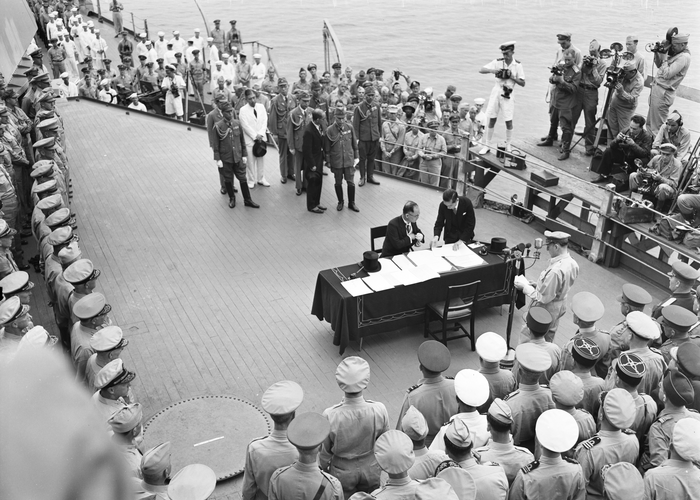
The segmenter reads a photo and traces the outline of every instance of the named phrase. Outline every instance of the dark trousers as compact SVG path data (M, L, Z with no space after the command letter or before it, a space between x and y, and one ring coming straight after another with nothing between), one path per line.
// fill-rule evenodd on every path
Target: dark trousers
M286 138L278 136L279 160L280 172L280 176L283 178L294 174L294 155L290 152L289 152L287 140Z
M562 135L561 140L562 150L568 151L570 150L570 146L573 136L574 127L573 122L573 111L572 107L567 109L561 109L557 110L559 118L559 124L562 130Z
M559 121L559 110L550 105L549 114L550 112L550 128L547 136L553 140L557 140Z
M246 174L246 166L241 162L236 163L230 162L222 161L223 167L218 169L220 174L224 181L224 185L230 198L235 199L235 194L233 190L233 183L234 175L239 181L242 195L245 201L251 200L250 191L247 183Z
M304 171L307 182L307 191L306 195L307 209L310 210L320 205L323 176L320 170L312 171L308 169Z
M359 166L361 179L373 179L375 164L375 160L377 152L379 149L378 145L379 141L378 140L372 141L365 141L359 140Z
M595 132L596 116L598 101L598 90L586 89L582 89L583 94L579 93L579 98L576 105L573 110L572 122L574 130L583 111L585 122L585 127L584 131L586 151L592 151L595 138Z
M614 164L627 164L627 173L632 173L636 171L637 167L634 163L634 157L627 157L622 149L616 143L612 143L604 152L599 167L598 173L603 176L610 176Z

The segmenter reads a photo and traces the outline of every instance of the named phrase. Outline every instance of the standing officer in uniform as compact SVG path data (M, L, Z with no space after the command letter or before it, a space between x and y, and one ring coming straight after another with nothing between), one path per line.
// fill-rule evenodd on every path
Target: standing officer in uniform
M78 301L73 307L73 314L80 320L74 324L71 333L71 358L76 371L76 380L82 382L85 378L85 372L87 365L87 361L94 351L90 345L90 339L99 329L103 328L108 320L108 315L111 310L111 305L107 304L104 294L96 292L88 295Z
M551 393L557 409L560 409L572 415L576 421L579 429L579 435L577 440L577 444L592 437L596 432L596 423L593 416L584 409L574 408L583 401L584 393L583 382L575 374L568 370L562 370L553 375L549 383Z
M313 213L322 214L326 211L326 207L320 204L323 178L324 148L324 132L322 124L324 117L323 112L318 109L313 109L312 114L312 122L307 125L304 132L303 141L303 153L304 175L307 182L307 210Z
M489 398L486 403L479 408L480 413L483 413L490 408L492 401L498 398L502 399L515 390L516 384L513 373L509 370L499 368L499 362L506 356L508 349L505 339L494 332L485 332L478 337L476 343L476 351L479 357L480 365L479 371L486 379L489 385Z
M673 429L677 422L684 418L692 418L700 421L700 415L696 412L689 411L687 407L693 404L695 393L691 381L678 370L672 369L666 372L662 385L665 396L665 406L649 429L645 443L645 449L640 461L640 468L644 471L660 466L668 458L673 434Z
M306 126L312 121L312 110L309 108L310 96L306 91L301 91L298 98L299 105L290 111L287 126L286 136L289 151L293 157L293 170L296 183L296 195L299 197L306 188L306 181L303 177L303 173L302 169L303 163L303 137Z
M673 430L673 438L669 458L658 467L647 472L644 479L645 498L660 500L674 500L682 498L700 498L700 470L692 464L700 462L700 423L695 419L685 418L678 421Z
M548 333L544 339L552 343L560 318L566 313L566 299L569 290L573 285L578 275L579 267L575 260L570 255L568 251L568 242L571 235L561 231L545 231L546 243L546 248L551 257L547 267L540 275L535 286L531 285L525 277L521 275L515 277L515 287L531 298L530 308L538 306L547 310L551 315L553 320Z
M571 370L574 375L581 379L583 386L583 398L576 406L586 411L595 417L598 415L599 405L599 396L603 389L604 383L603 379L591 373L591 368L597 363L600 358L600 349L594 341L586 338L578 338L573 342L572 351L573 366Z
M491 404L486 415L491 438L487 445L474 450L480 461L489 461L497 463L503 468L511 486L519 470L534 460L534 456L529 450L514 445L510 431L513 422L511 409L505 401L496 398Z
M621 352L629 349L628 339L631 334L628 327L625 318L610 330L610 346L607 352L596 365L596 371L599 377L603 378L606 376L612 360L617 358ZM630 283L628 283L622 286L622 293L618 300L620 303L620 311L624 318L632 311L644 311L645 306L651 303L653 299L649 293L641 287Z
M604 485L601 470L604 465L621 462L636 463L639 453L639 442L633 431L627 430L634 420L636 415L635 403L633 397L626 391L620 388L616 388L601 395L602 405L602 417L600 430L598 434L587 440L580 443L575 450L575 458L581 465L586 483L587 498L602 498Z
M374 448L374 454L382 470L388 474L389 480L381 487L372 492L372 496L379 500L399 500L407 498L414 498L416 489L419 483L407 473L414 464L416 459L413 448L413 443L409 437L400 430L387 430L376 442Z
M110 362L120 357L121 352L129 343L128 339L124 339L122 329L115 325L110 325L99 330L92 336L89 343L91 348L94 352L88 359L86 365L84 382L91 394L95 393L95 379L100 370Z
M141 463L141 470L143 478L139 486L136 490L136 500L170 500L167 491L172 469L171 460L171 444L169 441L160 444L146 451L143 455Z
M361 188L367 181L371 184L379 185L380 183L374 179L375 159L379 146L379 140L382 134L382 121L380 108L375 102L375 91L373 87L368 87L365 91L365 100L355 107L353 118L353 126L355 134L359 142L359 165L361 178L359 184Z
M318 413L309 412L301 414L292 421L288 429L288 439L297 448L299 457L293 464L276 470L272 475L269 482L269 500L290 500L303 499L326 500L343 500L343 491L340 481L332 475L318 468L318 457L322 444L327 440L331 430L328 420Z
M599 89L605 77L607 67L604 61L599 58L600 45L596 40L592 40L589 46L589 55L584 58L581 68L581 80L578 89L577 101L573 111L572 123L575 130L575 128L582 111L583 112L585 121L585 127L584 131L586 152L586 156L592 156L594 152L593 144L595 139L596 115L599 97Z
M692 290L697 280L700 276L700 272L685 262L677 261L672 264L672 270L668 273L669 279L669 288L672 293L658 304L653 307L651 315L653 319L659 319L663 308L672 304L682 307L692 312L694 298L692 294Z
M525 343L517 346L516 351L516 357L519 363L520 384L517 390L507 396L505 400L511 409L513 422L512 429L514 443L519 446L523 446L532 451L534 450L535 426L539 416L547 410L556 408L549 389L539 385L539 378L551 365L551 358L548 352L540 346L530 343Z
M595 294L588 292L578 292L572 299L573 322L579 328L576 334L565 345L562 351L561 366L561 370L572 370L574 362L572 356L573 342L578 338L586 338L595 342L601 351L601 356L605 355L609 349L610 345L610 338L609 334L596 328L595 323L603 317L605 308L601 300ZM592 374L597 373L592 367Z
M224 118L215 124L211 140L214 157L221 175L224 179L225 188L229 196L229 208L235 208L236 202L233 181L234 175L238 178L244 200L244 205L253 208L259 208L259 205L252 200L246 176L247 151L239 121L233 118L233 109L230 102L220 102L218 106Z
M578 434L578 429L574 418L562 410L552 409L543 413L537 421L536 428L537 439L543 449L540 459L532 462L519 471L510 489L509 500L538 500L545 499L570 500L582 500L586 498L585 482L581 466L576 462L560 455L574 447Z
M286 78L282 77L278 81L278 94L270 101L268 121L268 126L271 133L277 136L277 142L279 152L280 178L283 184L290 180L295 181L294 166L294 156L288 147L288 135L287 135L289 115L293 105L288 95L288 82Z
M274 428L271 435L253 440L247 447L245 469L242 490L242 500L267 500L268 491L271 477L276 470L294 463L299 454L296 447L288 441L288 427L295 417L295 412L302 403L304 394L302 388L296 382L285 380L276 383L269 387L262 396L261 405L273 420Z
M429 431L426 419L414 406L410 406L404 415L401 421L401 430L413 441L413 449L415 456L415 461L408 471L409 478L421 481L433 477L436 469L442 462L449 459L442 451L431 451L426 446L426 438Z
M330 423L330 433L323 443L320 459L321 468L328 471L340 480L346 498L358 491L373 492L379 485L380 469L373 452L375 443L379 436L389 429L388 413L383 403L363 399L363 390L368 386L370 378L370 368L368 362L359 357L353 356L344 359L336 368L336 381L345 395L341 403L326 409L323 414Z
M562 130L561 146L558 161L569 159L575 123L573 121L574 109L577 107L579 87L581 79L581 74L580 67L575 63L576 55L572 49L568 49L563 52L564 60L564 64L561 74L555 74L550 77L550 83L554 85L554 92L552 98L552 105L557 110L559 117L559 124Z
M657 405L650 395L638 392L638 388L647 371L645 364L641 357L635 354L622 353L614 362L611 372L614 372L615 387L623 388L629 392L635 400L636 416L634 421L630 428L636 432L638 436L646 436L647 432L657 415Z
M658 402L658 389L667 365L661 353L655 349L650 348L649 344L660 337L659 325L648 316L641 312L636 311L627 315L627 323L632 333L629 344L631 348L624 353L638 355L643 361L646 368L646 372L639 386L640 391L650 395ZM605 388L610 389L615 386L615 372L613 368L617 362L614 361L608 373Z
M396 428L400 430L403 417L411 405L424 416L428 426L428 432L425 445L430 446L443 424L458 412L458 406L454 380L445 377L441 374L449 368L451 361L450 350L443 344L434 340L429 340L424 342L419 346L418 353L419 368L423 376L418 383L407 390L400 412Z
M559 371L562 355L562 349L555 343L546 341L544 337L548 331L552 322L552 316L547 310L541 307L531 307L527 313L526 322L526 326L532 337L527 342L538 346L545 350L550 355L551 361L551 366L540 376L540 383L546 385L554 374ZM517 359L513 361L512 370L516 383L520 382L519 363Z
M355 203L355 186L354 182L355 168L359 162L357 143L353 128L346 121L346 112L344 106L340 105L334 109L335 122L326 129L325 138L325 144L326 160L332 171L335 179L335 191L338 199L337 210L342 211L344 204L342 182L344 178L347 185L348 208L355 212L360 212Z
M674 347L678 347L685 343L690 341L689 330L698 323L698 318L696 314L681 307L676 305L671 305L663 308L661 326L664 337L668 338L661 346L659 350L663 356L666 363L669 365L672 359L671 351Z
M107 429L109 429L107 422L114 413L127 405L135 402L130 388L130 384L137 374L125 368L122 360L119 358L108 364L98 372L95 381L95 386L97 390L92 397L92 401Z
M451 416L448 422L443 425L430 446L430 451L439 451L445 449L444 437L451 422L458 419L463 421L470 430L472 442L476 446L483 446L488 440L489 436L487 428L487 421L485 415L478 413L477 408L481 406L489 399L489 387L486 378L477 371L469 369L463 369L456 375L454 384L458 406L457 413Z

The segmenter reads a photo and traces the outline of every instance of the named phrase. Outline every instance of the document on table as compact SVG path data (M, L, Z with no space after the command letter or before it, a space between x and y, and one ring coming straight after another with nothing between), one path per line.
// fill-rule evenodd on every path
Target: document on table
M362 279L364 281L365 285L375 292L391 289L395 286L389 283L384 277L384 276L377 273L372 273L371 275Z
M368 287L363 281L363 280L358 278L342 282L342 286L354 297L360 296L366 294L372 293L374 291Z
M393 263L397 266L402 270L410 269L415 267L415 264L411 261L404 255L397 255L392 258Z
M447 272L452 270L452 264L447 261L437 253L429 251L422 252L413 252L408 255L408 258L415 264L417 268L426 268L436 273Z
M478 255L471 250L467 248L467 252L460 254L452 256L446 256L445 258L451 263L455 266L461 268L467 268L476 267L487 263Z
M463 255L473 253L468 246L464 244L460 244L458 250L453 250L454 244L445 244L441 247L437 248L433 248L432 253L445 257Z
M397 272L402 269L396 265L390 258L381 258L377 260L381 265L381 269L377 272L372 274L374 275L379 274L383 275L392 273Z

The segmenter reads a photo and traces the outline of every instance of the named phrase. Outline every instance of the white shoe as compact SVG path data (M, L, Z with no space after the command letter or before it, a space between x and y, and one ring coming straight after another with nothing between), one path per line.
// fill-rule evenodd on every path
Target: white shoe
M258 184L263 186L266 187L270 187L270 183L265 179L263 178L262 180L258 181Z
M254 189L255 187L255 183L253 182L248 182L248 185L249 189Z
M487 145L479 151L479 154L482 155L488 154L490 151L490 147Z
M511 144L507 143L506 144L505 151L509 153L513 152L512 151L512 149Z

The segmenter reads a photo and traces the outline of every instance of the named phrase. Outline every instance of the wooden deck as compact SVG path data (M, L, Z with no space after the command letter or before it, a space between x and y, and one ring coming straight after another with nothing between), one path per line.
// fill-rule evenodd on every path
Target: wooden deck
M138 373L133 388L147 419L162 408L179 400L205 394L230 394L258 404L262 393L273 382L288 378L299 382L306 392L301 411L321 411L342 397L333 375L340 358L328 325L310 314L316 276L320 270L361 260L362 252L369 249L369 227L380 225L399 214L406 199L421 203L420 227L429 235L442 195L435 189L381 176L381 185L358 188L357 203L362 212L336 211L332 177L324 177L322 202L329 207L325 216L306 212L304 197L296 197L292 183L280 184L275 150L268 152L266 172L271 188L255 187L253 197L262 207L259 211L239 206L231 211L219 190L217 174L204 130L176 122L84 100L57 103L64 119L75 194L73 209L76 213L83 252L102 272L97 288L107 296L115 323L122 327L130 343L122 355L127 366ZM420 327L365 338L362 352L352 343L345 355L361 355L371 364L372 378L366 396L386 403L392 422L396 419L406 387L420 378L415 352L423 339ZM600 326L610 327L620 320L615 299L623 282L645 283L621 269L608 270L575 255L582 272L572 292L587 290L597 293L608 307ZM518 220L485 210L477 210L477 238L487 241L496 236L505 236L510 244L532 241L541 234ZM478 359L463 340L449 344L453 359L448 374L478 366ZM477 318L477 331L506 332L507 308L486 311ZM213 498L238 498L239 480L222 483ZM563 344L576 331L569 315L563 319L556 341ZM538 261L527 275L535 280L547 261ZM660 300L665 291L649 286L651 293ZM519 332L522 321L517 313L513 332ZM35 303L46 302L37 286Z

